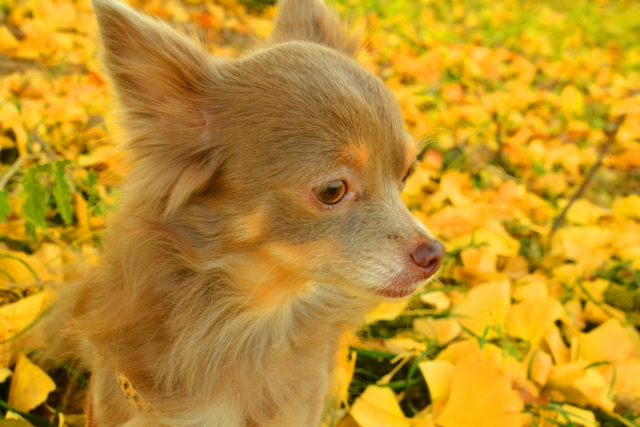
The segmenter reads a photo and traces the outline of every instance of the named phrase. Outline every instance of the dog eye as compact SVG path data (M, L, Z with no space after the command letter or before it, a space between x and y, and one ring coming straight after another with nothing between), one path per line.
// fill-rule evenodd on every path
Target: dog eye
M337 203L343 198L346 193L346 185L344 181L332 181L326 185L316 190L315 194L319 201L323 203L328 205L332 205Z

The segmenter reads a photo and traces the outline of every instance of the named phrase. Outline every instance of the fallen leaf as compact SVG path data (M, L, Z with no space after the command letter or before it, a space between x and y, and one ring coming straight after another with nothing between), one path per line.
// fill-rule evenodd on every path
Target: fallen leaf
M540 386L544 386L551 374L553 369L553 361L552 356L540 349L533 350L532 356L524 361L527 365L528 375L526 376Z
M495 282L478 286L470 290L467 298L460 303L453 311L461 325L478 336L482 336L486 329L489 333L489 337L494 335L491 329L505 322L510 305L510 286L508 282Z
M450 362L442 360L432 361L422 362L418 365L429 388L429 391L432 401L446 400L449 396L455 371L455 366Z
M604 323L586 334L580 334L580 357L593 362L609 361L610 362L617 362L629 360L633 355L634 351L634 347L633 343L625 330L618 320L614 319L609 319Z
M428 317L414 320L413 325L414 329L422 333L430 341L434 341L441 345L447 344L459 336L463 330L460 325L455 319L447 318L435 319Z
M55 390L56 386L52 379L40 368L34 364L25 356L22 353L18 358L9 390L9 396L8 403L19 411L28 412L46 401L49 393Z
M524 408L523 402L517 393L511 389L511 384L506 375L488 361L480 359L478 360L462 360L456 365L448 401L441 415L435 419L435 424L444 427L522 427L529 417L521 412Z
M438 312L446 310L451 306L451 302L444 292L438 291L431 292L427 292L419 295L419 299L426 304L433 307Z
M596 421L595 415L592 411L579 408L572 405L564 404L561 407L561 409L566 415L569 420L574 423L580 426L589 427L598 427L601 425ZM560 416L558 421L562 422L564 417Z
M395 395L391 389L387 387L368 386L365 390L355 401L352 406L350 414L360 427L412 427L412 422L405 417L396 399Z
M554 298L549 297L541 300L532 299L512 305L507 316L506 328L509 335L529 341L533 349L548 332L556 320L560 319L564 313L562 305Z
M402 301L379 304L379 306L369 312L366 317L366 323L373 323L382 320L392 320L398 317L406 308L408 304L408 300L400 300Z
M9 368L3 367L4 368L0 368L0 383L2 383L6 381L13 373Z
M605 380L601 374L597 370L592 368L593 369L587 369L585 375L575 379L573 386L585 396L589 404L593 406L599 407L606 411L613 411L615 404L609 397L609 391L611 387L611 384Z
M606 215L606 211L602 208L593 204L586 200L581 199L574 202L567 213L566 217L568 221L574 224L587 225L596 223L602 216Z
M2 341L7 340L33 323L46 307L51 296L48 292L44 291L17 301L17 302L0 306L0 318L6 320L10 326L10 329L3 329L0 338Z

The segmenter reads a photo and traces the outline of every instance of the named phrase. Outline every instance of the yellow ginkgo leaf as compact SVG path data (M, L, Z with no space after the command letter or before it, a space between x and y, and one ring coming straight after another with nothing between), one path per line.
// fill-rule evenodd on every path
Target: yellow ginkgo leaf
M430 361L419 363L419 368L426 382L429 389L429 394L432 401L446 400L449 396L455 370L455 366L451 362L443 360L433 360L435 361Z
M503 227L488 220L484 227L470 234L446 242L448 249L455 249L467 247L484 247L489 249L497 255L508 257L513 257L517 255L520 249L520 243L506 232Z
M440 291L435 291L431 292L427 292L419 296L419 299L426 304L433 307L437 311L443 311L449 308L451 304L451 300L447 297L445 293Z
M544 337L544 342L550 351L555 363L558 364L566 363L570 361L570 351L566 344L565 344L559 329L555 324L547 333Z
M603 301L603 296L605 292L609 285L609 281L599 278L592 280L586 280L582 282L582 287L584 290L585 295L583 297L590 300L594 299L597 301Z
M618 139L625 141L632 141L640 138L640 114L631 114L626 117L624 122L620 127L618 131Z
M3 367L4 368L0 368L0 383L2 383L6 381L13 373L9 368Z
M23 252L5 251L0 251L0 269L8 274L8 277L0 276L0 283L7 281L13 285L28 285L42 281L48 281L59 282L63 280L62 261L62 251L59 246L52 244L43 244L41 248L32 255L28 255ZM12 280L7 280L9 276Z
M579 263L586 263L587 266L599 266L602 260L608 258L612 251L611 244L615 237L612 231L592 225L580 227L576 226L574 227L568 226L560 230L554 235L552 252L562 256L566 259L575 261Z
M462 330L461 326L456 320L449 318L434 319L430 317L413 320L414 329L424 334L428 340L437 342L441 345L447 344L461 334Z
M600 362L604 361L615 362L624 361L630 359L634 352L634 345L623 327L617 319L609 319L604 323L586 334L580 334L580 356L583 358L592 362Z
M588 300L585 305L583 314L586 321L596 324L601 324L613 318L621 322L626 322L626 313L623 311L604 303L597 304L590 300Z
M543 300L529 300L511 306L507 319L507 330L509 335L531 342L532 348L536 346L542 338L550 329L554 324L554 322L562 317L564 312L562 306L558 300L550 297Z
M640 360L640 333L634 326L630 325L626 325L625 328L628 337L634 346L634 352L633 357Z
M412 427L412 422L405 417L398 403L394 393L389 387L368 386L362 394L357 398L353 404L350 414L360 427Z
M589 361L581 360L582 361L573 362L555 366L546 384L546 389L559 393L567 402L575 404L579 406L585 406L588 402L588 400L581 391L575 387L575 382L586 375L586 369L589 365Z
M7 411L5 415L5 419L18 420L24 420L24 417L23 417L17 413L14 412L9 410L10 411Z
M537 349L532 354L530 358L525 359L527 369L528 377L537 384L541 386L545 385L553 369L553 360L551 356L543 350Z
M432 414L419 414L412 418L412 423L413 421L412 427L436 427L433 421L433 417Z
M457 172L458 171L446 171L441 177L440 186L437 192L430 197L430 203L439 204L448 199L454 206L465 206L471 204L472 200L467 196L471 183L469 174Z
M40 368L34 364L25 356L21 354L18 359L10 386L8 403L15 408L23 412L28 412L46 401L49 393L55 390L56 386L52 379Z
M349 392L349 385L353 377L355 366L357 353L354 351L350 351L349 344L352 338L352 334L348 331L341 340L340 348L336 355L336 366L333 375L333 383L332 394L336 400L334 402L337 410L341 404L345 404L348 402Z
M8 29L5 25L0 25L0 52L8 52L13 50L18 47L19 43L15 37Z
M409 201L419 196L425 187L426 187L430 184L432 176L434 175L433 172L423 168L419 168L412 173L407 180L405 187L402 194L404 200Z
M529 416L521 413L524 407L523 402L517 392L512 390L510 382L507 375L488 361L479 359L477 360L461 360L456 367L448 401L441 415L435 419L436 425L444 427L517 427L523 426Z
M373 323L382 320L391 320L395 319L404 311L408 304L409 300L402 300L397 302L392 302L380 304L379 306L369 312L366 317L366 323Z
M560 97L560 104L563 111L567 116L574 115L581 115L584 109L584 96L575 86L571 85L567 85L562 91Z
M590 368L592 369L587 369L585 375L579 378L574 381L574 387L584 395L591 406L599 407L607 411L612 411L616 405L609 397L609 393L610 385L596 369Z
M597 421L593 412L589 410L579 408L575 406L567 404L564 404L560 407L564 415L572 422L580 426L589 427L599 427L600 425ZM562 416L557 420L562 422L564 417Z
M580 300L576 298L568 301L564 304L565 313L566 313L569 320L573 326L581 330L585 328L586 324L584 316L584 311Z
M555 367L547 383L546 388L560 393L567 402L583 407L589 405L602 408L607 411L612 411L615 405L609 396L609 391L611 387L611 382L606 380L598 370L598 367L590 367L589 361L582 360Z
M479 358L481 354L481 351L477 339L468 339L466 340L458 341L451 344L438 354L436 360L441 360L448 361L456 365L460 359L467 357Z
M351 416L347 416L336 426L339 427L359 427L359 426L356 422ZM334 425L336 421L330 418L329 417L322 425L322 427L330 427Z
M425 351L428 346L424 343L418 342L412 339L404 337L400 337L396 338L392 338L385 341L385 346L392 352L398 354L414 351L421 352Z
M478 286L470 290L468 296L459 306L454 309L454 313L458 316L458 320L462 326L478 336L482 336L485 332L498 325L503 324L506 319L508 311L510 307L510 287L509 282L504 281L490 283ZM488 336L493 336L490 332Z
M520 255L516 255L516 256L508 258L504 267L503 271L509 278L514 279L523 278L521 277L526 276L529 270L529 265L526 259Z
M615 375L614 392L616 396L623 397L631 397L632 400L636 399L640 399L640 359L632 359L628 361L617 363L615 366L616 370ZM605 378L608 380L613 380L613 368L610 373L611 378Z
M44 291L19 300L17 302L0 306L0 319L4 319L11 328L0 328L3 333L1 339L6 340L34 322L37 317L45 308L50 298L50 294Z
M247 22L250 28L253 30L254 34L260 38L267 38L271 34L273 27L273 21L267 19L255 17L248 15L247 18Z
M515 286L512 291L512 296L515 300L519 301L534 300L545 300L548 296L548 288L546 283L536 282L532 282L519 286Z
M505 278L505 276L497 271L498 254L489 247L485 246L480 248L470 247L463 249L460 253L460 257L464 268L458 272L458 276L463 277L469 277L473 283L480 283Z
M633 194L623 198L619 198L614 201L612 206L614 214L617 216L625 217L633 219L640 220L640 195Z
M587 200L581 199L573 203L567 213L566 217L568 221L574 224L587 225L596 223L598 219L606 214L605 210L599 206L594 205Z

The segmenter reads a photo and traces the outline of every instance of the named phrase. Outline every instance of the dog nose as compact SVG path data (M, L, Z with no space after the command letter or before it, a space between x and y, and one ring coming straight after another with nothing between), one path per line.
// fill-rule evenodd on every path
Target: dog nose
M417 247L412 254L412 257L415 263L420 267L424 269L427 278L432 276L440 267L443 261L445 253L445 249L443 244L437 240L433 240L422 244Z

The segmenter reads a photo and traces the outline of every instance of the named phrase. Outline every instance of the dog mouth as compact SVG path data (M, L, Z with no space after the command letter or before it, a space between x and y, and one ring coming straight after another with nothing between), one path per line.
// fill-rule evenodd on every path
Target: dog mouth
M419 274L405 273L393 279L390 284L382 288L376 289L375 292L378 295L386 298L397 299L403 298L408 296L415 292L419 285L427 280L423 275Z

